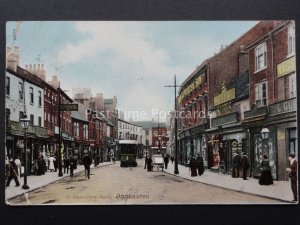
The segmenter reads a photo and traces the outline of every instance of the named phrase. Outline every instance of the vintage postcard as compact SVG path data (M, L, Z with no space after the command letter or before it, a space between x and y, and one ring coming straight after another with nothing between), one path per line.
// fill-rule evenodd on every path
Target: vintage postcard
M50 21L8 21L6 25L5 122L5 203L12 206L49 205L113 205L258 204L292 205L298 203L297 170L298 153L296 64L295 43L295 20L265 20L261 21Z

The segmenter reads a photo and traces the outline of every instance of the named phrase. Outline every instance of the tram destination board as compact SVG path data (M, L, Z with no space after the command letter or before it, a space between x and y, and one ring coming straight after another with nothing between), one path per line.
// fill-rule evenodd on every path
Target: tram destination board
M63 111L78 111L78 104L61 104L60 106L60 110ZM58 110L58 107L57 108Z

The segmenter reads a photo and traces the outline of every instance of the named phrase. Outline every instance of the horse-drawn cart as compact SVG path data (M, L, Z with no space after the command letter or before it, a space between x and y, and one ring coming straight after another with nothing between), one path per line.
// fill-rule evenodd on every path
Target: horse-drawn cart
M163 173L164 167L164 160L162 156L163 155L153 155L153 167L156 167L157 168L157 172L158 171L161 169Z

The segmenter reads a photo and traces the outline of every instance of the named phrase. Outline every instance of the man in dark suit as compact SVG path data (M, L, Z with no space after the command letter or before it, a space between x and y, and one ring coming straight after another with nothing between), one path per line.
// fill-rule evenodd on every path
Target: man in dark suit
M92 162L91 158L88 154L86 150L84 157L83 155L83 157L82 162L84 166L85 169L85 173L86 179L90 179L90 166Z
M247 177L247 173L250 166L250 163L248 158L246 154L242 153L241 162L241 167L243 171L243 180L248 180Z
M240 175L239 174L241 159L240 155L236 153L235 152L233 158L232 163L232 167L233 165L232 172L232 177L234 178L238 178Z

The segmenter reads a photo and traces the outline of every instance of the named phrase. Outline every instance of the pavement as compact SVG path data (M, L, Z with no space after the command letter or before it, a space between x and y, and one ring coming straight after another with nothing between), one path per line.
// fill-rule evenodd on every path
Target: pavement
M192 177L190 175L189 167L181 166L183 165L178 165L179 174L174 174L174 162L172 165L171 161L168 165L168 169L165 169L164 172L189 180L213 186L245 193L268 198L285 202L296 204L296 202L293 202L293 195L291 190L291 186L289 181L278 181L274 180L274 185L261 185L258 183L258 179L252 178L248 178L248 180L244 180L241 178L232 178L230 175L221 173L213 172L209 170L205 170L204 174L200 176Z
M284 202L296 204L296 203L292 201L293 197L289 181L275 181L274 179L274 184L266 186L264 185L259 185L258 180L253 178L248 178L248 180L244 180L241 178L233 178L229 175L221 173L212 172L207 169L202 176L191 177L190 175L189 168L181 165L178 165L179 174L175 175L174 172L174 164L169 163L168 168L164 170L164 172L172 175L180 177L184 179L226 189L232 190L240 192L268 198ZM14 179L12 180L10 186L5 189L5 199L8 200L15 197L32 191L41 187L45 186L69 176L69 174L65 174L61 177L58 176L58 172L48 172L44 175L39 176L33 175L27 176L27 183L31 189L25 190L20 187L23 185L23 179L21 176L20 185L19 187L15 187ZM84 166L80 165L74 171L74 175L83 171L84 171ZM112 162L103 162L105 163L100 163L97 167L107 166L113 164ZM91 169L95 168L92 164ZM143 159L141 162L143 163Z
M46 186L52 183L60 180L66 177L70 177L70 170L68 174L63 172L63 176L59 177L58 175L58 171L56 172L51 172L49 171L44 174L46 175L39 175L41 176L33 175L27 176L27 183L30 189L26 190L22 189L23 182L24 178L22 176L20 180L20 186L15 188L15 184L14 180L11 181L10 186L5 189L5 199L8 200L15 197L20 195L24 195L24 194L32 191L44 186ZM73 173L74 175L84 171L84 166L82 165L78 165L76 171L75 169ZM111 162L103 162L98 165L97 168L100 167L109 165L114 164ZM95 168L93 164L92 163L91 168L91 169Z

